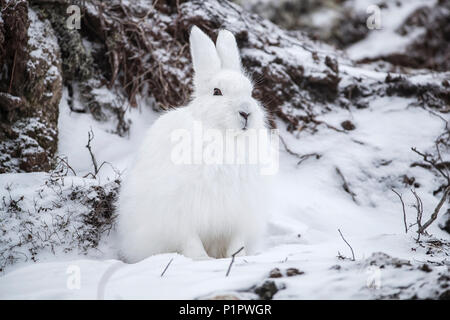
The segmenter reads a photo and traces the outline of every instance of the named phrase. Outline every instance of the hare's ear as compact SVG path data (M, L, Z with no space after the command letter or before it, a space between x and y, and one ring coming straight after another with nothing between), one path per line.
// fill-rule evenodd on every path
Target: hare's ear
M220 69L220 60L213 42L209 37L196 26L193 26L190 33L190 49L193 62L194 72L195 72L194 81L195 87L197 88L202 85L202 81L207 81L210 76L217 73Z
M216 46L218 54L222 63L222 69L231 69L237 71L241 71L241 62L238 48L235 37L230 31L226 30L220 30L216 43Z

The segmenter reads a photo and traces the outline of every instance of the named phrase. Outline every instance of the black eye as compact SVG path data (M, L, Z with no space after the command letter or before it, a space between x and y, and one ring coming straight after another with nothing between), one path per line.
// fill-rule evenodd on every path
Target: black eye
M216 88L214 88L214 92L213 95L216 96L222 96L222 93L220 89Z

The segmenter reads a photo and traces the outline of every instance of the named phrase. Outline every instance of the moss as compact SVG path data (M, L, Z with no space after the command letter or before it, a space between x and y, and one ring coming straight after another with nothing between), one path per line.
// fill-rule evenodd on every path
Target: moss
M42 17L50 21L57 37L61 52L62 62L63 77L65 81L75 80L84 81L92 77L93 67L93 58L84 47L80 33L76 29L71 30L66 27L66 16L65 12L66 6L60 6L53 4L48 4L39 6L39 12Z
M0 31L2 40L6 46L0 45L0 59L1 71L5 73L1 76L0 87L0 92L7 92L14 95L20 96L22 93L21 86L24 82L24 75L26 68L26 61L28 60L26 48L26 44L28 40L27 32L29 24L27 13L28 13L28 3L24 0L11 0L6 6L7 0L0 0L0 6L2 10L1 14L3 22Z
M14 172L47 171L51 168L57 147L57 127L59 104L62 94L61 61L58 44L54 41L55 36L49 23L44 20L36 18L34 14L29 13L28 2L19 0L12 0L17 3L12 7L17 8L2 12L6 30L10 30L6 37L8 44L3 59L7 70L15 70L12 81L7 79L6 83L11 84L6 88L4 84L0 88L0 125L2 129L0 135L0 172ZM11 54L19 51L16 57L11 59ZM40 53L33 55L33 50Z
M128 132L129 124L122 119L121 109L109 102L100 101L93 90L102 87L108 77L111 77L111 70L108 63L108 59L105 59L106 50L114 50L120 45L121 35L119 32L113 32L106 38L105 43L97 43L101 49L95 45L91 52L87 51L83 43L83 37L86 37L86 30L82 24L82 30L71 30L66 27L66 21L67 17L66 12L67 4L62 3L58 4L53 3L51 4L40 4L36 9L39 13L41 17L49 20L56 35L61 52L62 66L62 73L65 84L71 88L76 88L79 100L81 101L87 111L91 113L95 120L100 121L105 121L109 119L111 114L117 118L118 122L117 133L123 135Z

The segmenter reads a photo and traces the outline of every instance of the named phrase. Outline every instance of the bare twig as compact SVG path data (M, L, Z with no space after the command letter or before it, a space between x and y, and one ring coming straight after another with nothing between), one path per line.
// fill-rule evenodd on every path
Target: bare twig
M418 227L418 236L416 240L417 241L421 240L420 239L420 235L423 233L419 231L422 229L422 222L423 210L423 206L421 198L418 195L415 190L411 189L411 191L416 199L416 204L412 206L415 208L416 208L417 214L416 223Z
M439 160L442 160L440 156L440 151L438 145L436 143L436 147L438 155L438 159L435 159L432 155L427 153L423 153L419 151L414 147L411 148L412 151L416 153L422 157L424 162L428 163L428 164L442 175L447 181L447 185L450 185L450 176L447 171L446 168L438 163Z
M75 171L69 164L67 160L62 157L58 156L56 158L64 164L66 165L67 169L71 170L74 175L74 176L78 176L77 175Z
M448 186L444 192L443 196L434 210L434 211L429 220L425 222L421 227L420 225L418 231L420 235L422 233L436 220L436 219L440 210L444 203L447 197L450 192L450 186Z
M235 259L235 256L241 252L244 248L244 246L242 247L237 251L233 254L232 255L232 259L228 268L226 275L226 277L228 277L230 273L231 269Z
M93 178L96 178L100 170L103 166L103 165L107 163L106 161L102 162L102 163L99 167L98 165L95 157L92 151L91 142L94 138L94 134L92 128L88 132L88 142L86 146L90 154L91 158L94 168L94 173L89 173L83 177L86 177L92 174Z
M313 117L312 116L311 120L314 124L318 125L323 124L328 128L337 132L343 133L347 134L348 133L344 130L337 128L336 127L331 125L324 121L318 120Z
M338 231L341 237L346 244L347 244L351 251L352 255L352 261L355 261L355 257L353 249L351 246L346 240L340 230L339 228Z
M402 198L402 195L392 188L391 190L398 196L400 200L402 205L403 217L405 229L405 233L407 233L408 232L407 221L406 215L405 206L404 202Z
M349 185L346 180L344 176L338 167L335 167L335 169L337 173L340 177L341 178L343 183L342 186L345 191L349 194L351 195L352 199L355 203L358 203L356 199L356 194L350 189Z
M95 176L98 172L98 167L97 162L91 148L91 142L94 138L94 134L92 129L92 127L88 133L88 142L86 146L90 154L92 162L94 166L94 168Z
M299 160L297 163L297 165L299 165L304 161L311 157L316 157L314 158L318 159L322 156L321 155L317 153L313 153L305 154L301 155L291 150L287 145L282 136L279 136L280 140L282 143L286 151L287 152L291 155L292 155L298 158Z
M162 273L161 272L161 276L162 278L169 267L173 260L173 257L166 266Z
M338 251L337 258L341 260L342 260L349 259L344 256Z

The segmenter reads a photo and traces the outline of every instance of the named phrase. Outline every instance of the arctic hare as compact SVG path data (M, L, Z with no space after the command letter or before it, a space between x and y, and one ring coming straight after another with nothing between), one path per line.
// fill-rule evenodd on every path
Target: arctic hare
M227 30L220 30L215 46L211 39L195 25L190 31L190 47L194 70L194 92L192 101L186 106L172 110L162 115L147 132L136 160L122 186L119 202L118 230L121 255L129 262L136 262L154 254L169 252L177 252L193 259L203 259L228 257L243 247L239 255L253 252L265 226L264 201L266 197L263 178L254 166L242 164L206 164L202 163L180 164L173 161L173 133L177 130L194 131L195 123L201 123L204 129L212 128L224 133L228 130L235 130L237 139L249 129L268 130L265 111L252 97L253 83L244 75L235 36Z

